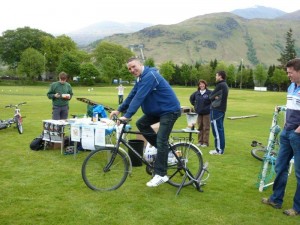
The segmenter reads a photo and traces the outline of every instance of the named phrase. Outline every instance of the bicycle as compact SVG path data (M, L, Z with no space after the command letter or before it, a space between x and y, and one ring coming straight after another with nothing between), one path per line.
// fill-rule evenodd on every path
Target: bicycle
M273 180L275 173L275 162L277 157L280 144L278 139L281 129L279 123L279 119L280 113L286 111L286 106L276 106L274 110L271 126L268 141L267 146L265 146L261 143L253 140L251 146L254 147L259 146L259 148L251 149L251 155L258 160L262 161L262 167L260 171L258 176L258 180L257 184L260 192L261 192L267 187L274 183L269 181Z
M0 130L3 129L5 129L12 126L12 124L16 124L16 127L20 135L21 134L23 133L23 128L22 121L23 123L23 118L25 118L26 117L22 117L21 113L21 109L18 107L27 103L26 102L22 102L15 105L9 104L11 105L6 105L5 108L15 108L13 118L10 118L6 120L0 120Z
M118 189L126 180L132 169L131 160L127 152L119 146L122 144L130 150L142 163L146 165L146 173L153 175L153 168L154 170L153 162L149 162L130 145L124 136L134 132L126 130L127 121L117 120L121 123L120 130L116 132L116 141L115 145L107 145L91 152L85 159L82 165L82 169L81 171L83 180L90 189L100 191L109 191ZM202 153L195 145L188 141L183 142L169 143L170 150L169 154L173 154L174 160L168 161L167 175L169 178L168 183L173 186L178 187L177 196L182 188L192 184L199 191L203 191L200 187L204 185L202 178L207 171L208 163L203 164Z

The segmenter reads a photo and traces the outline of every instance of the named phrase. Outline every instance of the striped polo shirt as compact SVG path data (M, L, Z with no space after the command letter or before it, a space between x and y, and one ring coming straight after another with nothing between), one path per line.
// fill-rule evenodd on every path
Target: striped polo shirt
M297 87L297 84L292 82L288 89L287 96L287 105L286 118L285 129L288 130L293 130L300 126L300 86Z

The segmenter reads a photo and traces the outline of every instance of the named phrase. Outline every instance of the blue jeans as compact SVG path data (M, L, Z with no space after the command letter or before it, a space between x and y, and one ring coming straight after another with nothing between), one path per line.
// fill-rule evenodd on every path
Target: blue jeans
M137 128L141 131L146 140L153 146L157 147L157 155L156 159L154 163L154 173L161 176L165 176L167 173L167 166L169 147L168 142L169 136L176 121L179 116L180 118L181 112L179 111L177 112L169 113L159 117L143 115L136 123ZM158 122L160 122L159 128L157 134L156 134L154 130L150 126Z
M297 182L296 191L294 196L294 200L293 209L300 213L300 134L296 133L292 130L286 131L284 128L280 135L280 148L279 153L275 166L276 176L273 187L273 193L270 197L270 200L281 205L282 205L286 186L288 178L289 163L294 155L294 168Z
M212 132L214 136L214 140L215 148L219 153L223 154L225 149L225 142L224 123L225 112L220 111L212 109L210 113L210 118L211 122Z

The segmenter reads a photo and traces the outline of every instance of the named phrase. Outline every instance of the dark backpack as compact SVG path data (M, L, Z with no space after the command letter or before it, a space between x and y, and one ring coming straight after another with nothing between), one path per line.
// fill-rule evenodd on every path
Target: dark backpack
M40 135L40 136L32 140L32 142L30 144L30 149L33 150L37 151L40 150L44 149L44 146L43 135Z

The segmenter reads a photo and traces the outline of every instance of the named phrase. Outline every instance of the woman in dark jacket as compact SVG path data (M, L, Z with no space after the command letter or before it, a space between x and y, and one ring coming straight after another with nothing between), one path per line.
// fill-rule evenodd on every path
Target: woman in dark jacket
M205 147L209 146L210 121L210 109L211 101L209 98L211 91L207 89L207 82L204 80L199 80L198 85L197 91L193 93L190 97L190 102L194 107L195 111L198 115L197 121L199 133L198 136L198 146Z

